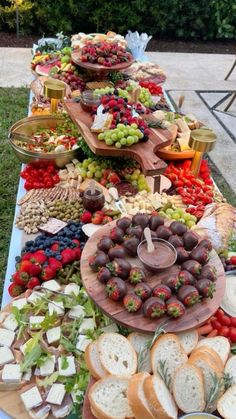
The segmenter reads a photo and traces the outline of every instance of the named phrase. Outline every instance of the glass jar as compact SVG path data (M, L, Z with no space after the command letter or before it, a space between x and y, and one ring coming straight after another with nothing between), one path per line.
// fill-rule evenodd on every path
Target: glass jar
M94 212L102 209L105 203L105 198L103 193L101 189L97 188L96 187L93 194L91 188L87 188L84 192L83 197L83 205L85 209L91 212Z
M95 106L99 106L101 98L102 97L98 94L97 94L90 90L85 90L81 95L81 105L82 109L86 112L91 112L93 107Z

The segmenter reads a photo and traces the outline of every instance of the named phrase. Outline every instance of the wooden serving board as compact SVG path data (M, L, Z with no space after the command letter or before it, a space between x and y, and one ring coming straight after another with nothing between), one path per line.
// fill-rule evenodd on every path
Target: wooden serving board
M107 73L111 71L120 71L125 69L129 67L133 64L134 60L135 59L131 59L130 61L117 64L110 67L104 66L100 64L94 64L89 62L85 62L81 61L80 56L81 58L81 52L77 51L73 51L75 52L72 52L71 57L72 61L77 65L87 70L98 72L107 72Z
M206 299L190 308L187 308L185 315L177 319L172 319L168 316L164 316L159 319L151 319L143 316L142 310L136 313L129 313L123 306L122 302L116 302L109 299L105 293L105 285L100 283L97 279L97 274L91 271L88 263L89 257L95 253L97 249L97 244L104 235L109 235L111 229L116 226L116 221L112 221L98 230L87 242L83 250L81 260L81 274L83 283L90 297L102 311L116 322L126 327L140 332L153 333L157 328L161 324L165 321L169 321L164 329L169 332L178 332L197 327L202 324L210 317L211 317L218 308L224 295L226 279L223 266L217 254L214 250L211 251L209 264L213 266L217 269L217 273L218 279L216 283L216 291L213 299ZM158 273L146 271L148 284L152 287L158 284L170 275L180 270L180 266L176 265L165 271ZM137 257L128 259L133 266L143 266ZM128 289L133 289L133 285L127 284Z
M92 133L90 129L93 122L90 113L84 111L79 103L69 101L65 101L65 105L66 111L78 127L85 140L91 149L96 155L105 156L123 157L132 158L139 162L142 168L143 173L150 176L162 174L166 167L166 163L159 158L155 153L157 150L167 146L172 143L172 135L170 131L166 129L150 129L149 140L144 143L140 142L129 147L119 149L115 147L106 145L105 141L99 141L96 133Z

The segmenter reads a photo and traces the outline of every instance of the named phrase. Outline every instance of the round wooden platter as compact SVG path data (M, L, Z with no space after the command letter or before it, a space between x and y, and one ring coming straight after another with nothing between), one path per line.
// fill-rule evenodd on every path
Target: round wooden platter
M211 251L209 264L217 269L217 273L218 279L216 283L216 291L213 299L206 299L190 308L187 308L185 315L177 319L173 319L167 316L157 319L152 319L148 318L143 315L142 309L138 312L134 313L130 313L126 310L121 302L116 302L109 299L105 293L105 286L97 280L97 274L91 271L88 263L89 257L95 253L97 249L97 244L102 237L109 234L110 230L116 225L116 221L112 221L98 230L87 242L83 250L81 260L81 273L83 284L90 297L95 303L104 313L115 321L123 326L140 332L153 333L163 322L168 321L165 330L169 332L178 332L197 327L205 322L219 307L224 294L226 278L222 264L217 254L214 250ZM146 272L148 278L147 282L152 287L158 284L170 275L179 271L181 266L175 265L169 269L160 273L154 273L147 271ZM143 266L137 257L135 258L128 258L129 262L134 266ZM133 289L133 285L127 284L129 289Z
M104 66L99 64L95 64L88 62L82 62L80 58L81 54L79 51L76 51L72 52L71 57L72 61L77 65L85 69L90 71L101 72L120 71L125 69L129 67L133 64L134 60L133 57L130 61L117 64L110 67Z

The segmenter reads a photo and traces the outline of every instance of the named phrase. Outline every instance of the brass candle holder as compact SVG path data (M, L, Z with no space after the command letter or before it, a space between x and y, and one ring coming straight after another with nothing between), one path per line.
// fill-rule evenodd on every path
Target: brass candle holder
M50 78L44 82L44 96L45 96L50 99L50 112L55 114L58 110L58 104L59 100L63 100L65 96L66 88L66 84L62 81Z
M197 178L199 172L201 161L204 153L210 151L214 148L216 140L216 136L214 132L212 130L205 128L199 128L201 129L192 130L191 135L189 142L189 147L190 147L194 150L195 150L194 158L193 158L191 166L191 170Z

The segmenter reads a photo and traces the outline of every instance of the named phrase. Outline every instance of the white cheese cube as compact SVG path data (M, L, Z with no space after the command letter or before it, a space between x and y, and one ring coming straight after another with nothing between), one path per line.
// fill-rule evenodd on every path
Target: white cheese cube
M49 315L53 315L53 313L55 313L59 315L59 316L63 316L64 314L64 307L63 302L56 302L54 303L49 303L48 305Z
M11 330L0 328L0 346L5 346L10 347L12 344L15 338L15 333Z
M85 312L84 307L80 305L77 305L75 306L71 309L70 309L68 313L68 317L74 319L78 319L85 316Z
M0 347L0 366L5 364L10 363L14 361L14 356L10 348L6 347Z
M34 330L39 329L41 328L41 324L45 318L45 316L30 316L29 320L30 324L30 329Z
M76 389L78 390L73 390L70 394L73 401L73 403L78 403L77 397L83 396L81 397L83 397L84 392L80 390Z
M40 375L43 376L51 375L54 371L55 365L55 355L49 357L40 367Z
M63 361L64 363L63 357L59 357L58 361L59 371L59 375L62 376L68 376L68 377L75 374L76 372L75 361L74 356L66 356L66 363L69 365L65 368L61 368L63 367Z
M46 402L58 405L61 405L64 398L66 392L65 390L65 386L62 384L55 383L51 387L47 397Z
M27 302L34 305L36 302L37 301L39 300L44 296L46 295L42 292L37 291L33 291L31 295L27 298Z
M48 330L47 329L46 335L48 343L49 344L51 344L60 340L61 330L60 326L52 328Z
M56 280L48 280L50 281L46 281L42 283L42 287L49 290L54 291L59 291L61 290L61 286L59 284Z
M78 296L80 291L80 287L75 283L69 283L71 284L67 284L64 290L64 293L68 295L73 295L73 294L77 296Z
M112 324L111 324L107 326L102 327L101 330L102 332L107 333L115 333L119 331L119 330L116 324L114 323Z
M89 343L93 342L92 341L92 339L88 338L84 335L79 335L76 346L76 350L77 349L80 351L84 352Z
M35 386L33 387L20 395L21 398L23 403L24 403L26 410L29 410L42 404L43 400L37 386Z
M27 303L27 299L25 298L21 298L19 299L18 299L12 302L12 306L17 307L20 311Z
M18 364L5 364L2 371L2 378L3 382L10 383L16 383L20 382L22 377L22 373L20 370L20 365Z
M85 334L87 330L94 330L96 326L95 320L92 318L85 318L80 325L79 329L79 333L84 334Z
M14 332L18 327L18 324L14 315L15 314L9 313L11 314L7 315L3 323L3 325L5 328Z
M22 377L22 381L30 381L32 376L32 370L30 369L24 373Z

